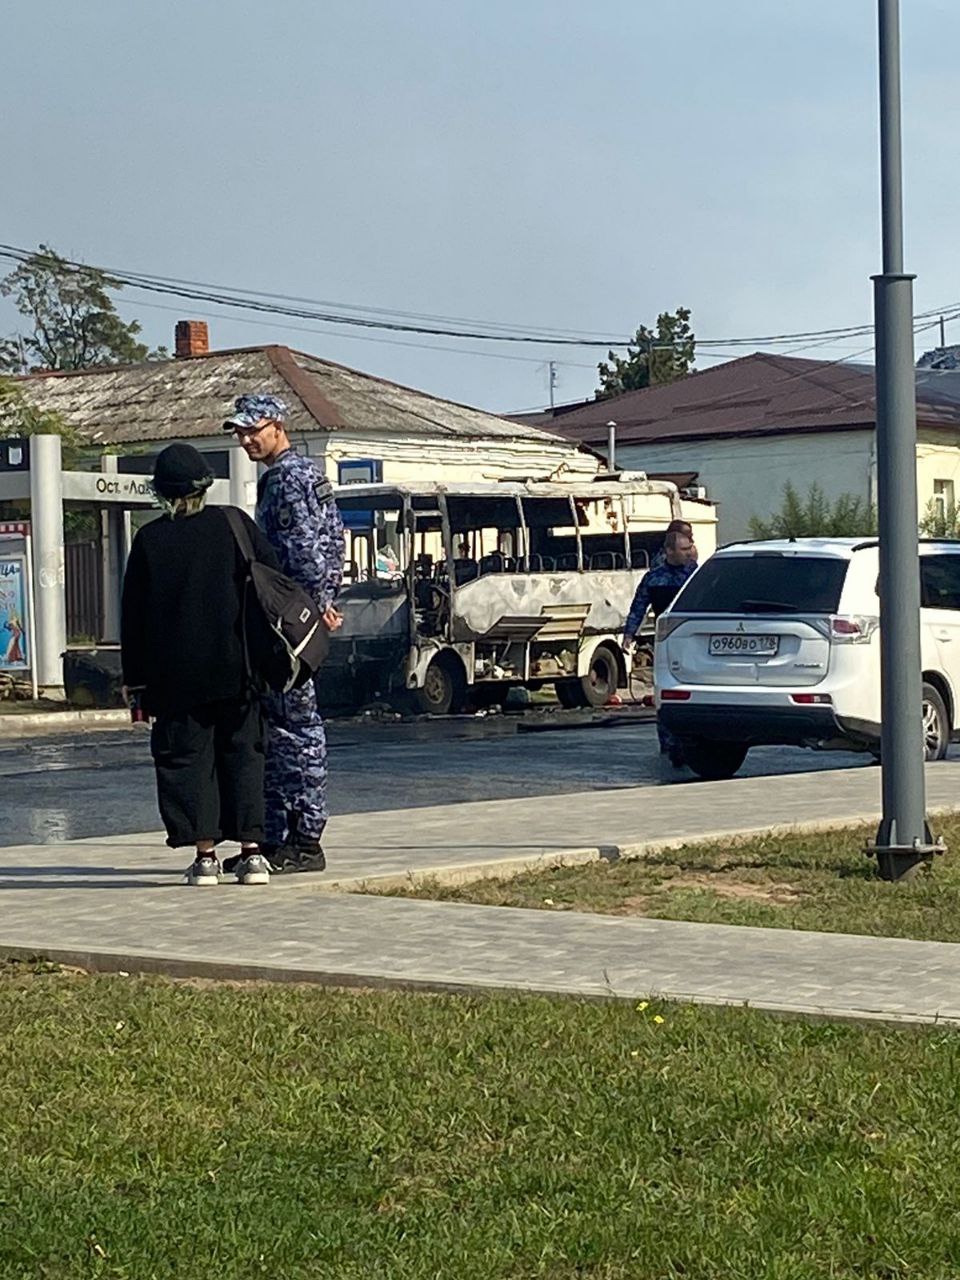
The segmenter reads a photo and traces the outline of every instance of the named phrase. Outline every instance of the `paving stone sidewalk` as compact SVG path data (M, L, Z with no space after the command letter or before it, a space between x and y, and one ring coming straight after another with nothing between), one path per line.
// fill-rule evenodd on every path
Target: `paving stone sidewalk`
M877 816L880 771L866 768L673 787L644 788L355 815L334 820L329 843L331 874L277 878L266 890L226 885L204 891L181 886L182 856L165 849L158 834L89 839L54 845L0 848L0 952L42 954L94 967L468 989L507 989L630 997L668 996L839 1016L875 1016L912 1021L960 1020L960 945L505 909L316 892L369 879L441 872L463 878L480 870L572 856L585 858L637 852L645 844L804 823L850 821ZM951 807L960 795L960 763L941 763L927 770L930 808Z

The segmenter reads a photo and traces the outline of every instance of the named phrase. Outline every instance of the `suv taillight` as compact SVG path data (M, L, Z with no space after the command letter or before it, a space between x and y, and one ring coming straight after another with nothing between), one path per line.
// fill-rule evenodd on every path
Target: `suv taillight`
M661 642L667 639L670 634L682 624L683 619L680 617L675 617L668 614L664 614L657 618L655 626L655 638L657 642Z
M829 639L835 643L846 643L850 644L869 643L879 624L879 617L872 615L833 615L828 618L829 628Z

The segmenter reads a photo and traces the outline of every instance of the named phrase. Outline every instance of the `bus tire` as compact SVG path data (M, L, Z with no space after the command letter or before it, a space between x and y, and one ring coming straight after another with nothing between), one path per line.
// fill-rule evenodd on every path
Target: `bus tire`
M425 672L422 687L414 691L414 703L417 710L423 714L438 715L454 714L463 709L466 692L466 680L462 665L453 654L440 654L432 659Z
M588 704L584 695L580 678L568 678L555 681L555 691L558 701L563 708L568 709L582 708Z
M620 686L620 672L616 654L606 645L601 645L592 654L588 671L579 681L584 705L596 708L605 706Z
M497 705L503 705L507 698L510 686L504 682L482 682L475 684L470 688L467 699L468 709L484 710Z

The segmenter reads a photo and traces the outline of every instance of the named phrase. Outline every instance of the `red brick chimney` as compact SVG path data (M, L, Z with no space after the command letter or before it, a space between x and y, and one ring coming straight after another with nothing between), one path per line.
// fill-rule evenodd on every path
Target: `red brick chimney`
M209 352L209 341L208 326L205 321L193 320L182 320L176 323L175 332L175 354L177 358L181 358L204 355Z

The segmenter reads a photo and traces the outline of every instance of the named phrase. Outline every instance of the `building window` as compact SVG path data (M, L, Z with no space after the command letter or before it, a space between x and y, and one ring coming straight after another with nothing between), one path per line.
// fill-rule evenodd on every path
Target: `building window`
M940 479L935 479L933 502L937 516L945 520L949 518L955 508L954 480Z

